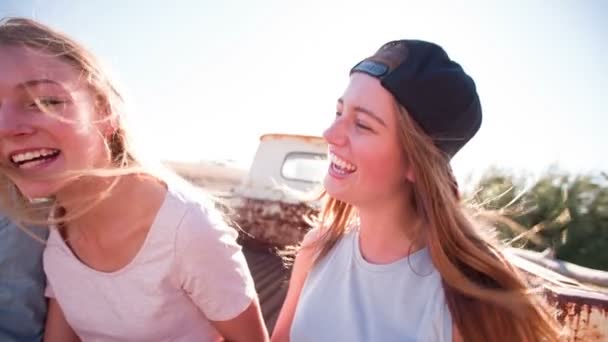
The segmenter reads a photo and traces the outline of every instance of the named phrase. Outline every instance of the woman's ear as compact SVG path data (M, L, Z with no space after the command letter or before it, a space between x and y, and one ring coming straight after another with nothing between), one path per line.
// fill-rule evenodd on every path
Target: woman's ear
M109 120L105 120L98 123L98 128L102 135L106 140L106 141L110 141L116 133L117 133L118 129L111 119Z
M113 112L110 104L107 99L102 94L97 94L95 98L95 110L100 131L101 131L106 138L110 136L117 131L118 127L117 119Z

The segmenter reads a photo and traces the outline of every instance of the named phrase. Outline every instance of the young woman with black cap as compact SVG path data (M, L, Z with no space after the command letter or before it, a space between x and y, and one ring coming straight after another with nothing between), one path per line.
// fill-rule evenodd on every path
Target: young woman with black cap
M477 132L481 123L481 108L474 81L438 45L422 41L403 40L388 43L352 69L350 83L338 102L335 120L324 134L329 144L330 165L324 184L326 190L324 207L319 217L319 226L308 234L296 259L287 296L272 337L273 341L497 341L554 341L559 339L559 327L549 312L503 255L498 245L483 237L461 205L449 161Z

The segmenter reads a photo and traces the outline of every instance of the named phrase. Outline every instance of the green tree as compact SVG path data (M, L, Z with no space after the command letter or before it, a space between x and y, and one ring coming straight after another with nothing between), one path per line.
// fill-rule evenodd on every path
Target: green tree
M549 171L536 180L529 177L519 176L496 169L490 169L475 185L476 192L468 196L473 204L484 212L486 217L493 217L498 234L501 239L516 246L540 251L549 249L557 258L597 269L608 270L608 178L605 173L594 175L571 175L555 169Z

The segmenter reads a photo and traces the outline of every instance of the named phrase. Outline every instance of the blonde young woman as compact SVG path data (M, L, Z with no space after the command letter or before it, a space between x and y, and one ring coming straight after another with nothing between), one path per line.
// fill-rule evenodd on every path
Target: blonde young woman
M23 222L37 222L41 211L50 210L48 218L51 228L43 259L48 282L46 291L49 301L45 341L214 341L222 338L232 341L265 341L267 337L252 279L239 245L235 242L236 232L226 224L211 204L186 185L168 176L164 178L146 168L128 143L121 104L122 99L93 56L80 45L64 35L32 20L13 18L0 21L0 196L4 209ZM50 199L50 205L32 200L40 198Z
M273 334L272 341L362 341L554 341L558 339L558 327L550 315L501 253L500 249L480 235L460 204L457 187L451 171L450 160L478 131L482 117L480 104L474 81L438 45L423 41L402 40L386 43L375 54L356 65L351 71L350 83L338 101L335 120L324 134L328 143L331 162L325 181L326 201L320 217L319 227L308 234L295 262L287 296Z

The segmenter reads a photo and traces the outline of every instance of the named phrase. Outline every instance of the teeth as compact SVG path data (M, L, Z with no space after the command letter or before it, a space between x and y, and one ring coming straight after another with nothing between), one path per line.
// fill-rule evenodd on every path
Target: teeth
M20 165L19 167L22 169L28 169L36 166L41 164L45 162L45 160L43 159L41 160L37 160L26 162Z
M356 166L340 158L334 154L330 152L330 159L332 163L336 165L340 168L348 171L352 171L356 170Z
M11 160L16 163L20 163L37 158L51 155L56 153L57 151L58 150L45 149L42 149L34 151L30 151L23 153L16 154L12 156L11 155Z

